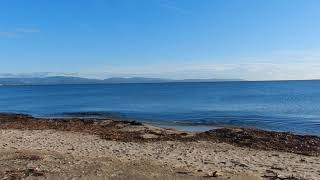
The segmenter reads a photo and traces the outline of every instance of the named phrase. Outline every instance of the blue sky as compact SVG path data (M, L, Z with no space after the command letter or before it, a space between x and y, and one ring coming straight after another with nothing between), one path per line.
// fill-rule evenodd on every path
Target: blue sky
M114 76L138 76L172 78L180 79L187 78L240 78L252 80L291 79L320 79L320 0L181 0L0 0L0 74L5 77L5 73L31 75L35 74L60 75L73 75L86 77L103 78Z

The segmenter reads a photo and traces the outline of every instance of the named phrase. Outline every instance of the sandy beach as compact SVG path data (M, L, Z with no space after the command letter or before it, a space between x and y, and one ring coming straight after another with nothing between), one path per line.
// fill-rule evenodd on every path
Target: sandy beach
M320 138L313 136L296 136L274 132L280 140L284 135L292 140L281 148L271 146L277 142L264 139L268 144L264 145L258 140L248 142L248 137L246 142L248 147L245 147L242 140L234 141L228 137L224 130L224 138L217 138L221 132L193 133L177 131L172 129L164 129L142 124L135 122L125 122L108 119L104 120L81 120L77 119L67 120L59 120L37 119L27 115L16 115L0 114L0 132L1 136L0 147L0 179L7 179L278 179L320 179L320 165L319 148ZM297 138L305 138L299 147L292 149L290 144ZM244 132L249 137L251 131L240 129L233 129L229 132L240 134ZM261 136L266 132L259 131ZM216 136L208 136L212 133Z

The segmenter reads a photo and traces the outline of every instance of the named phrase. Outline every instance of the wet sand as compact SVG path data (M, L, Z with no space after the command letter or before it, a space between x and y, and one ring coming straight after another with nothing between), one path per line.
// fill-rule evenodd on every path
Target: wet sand
M192 133L160 128L133 122L125 122L108 119L102 120L64 119L58 120L36 119L31 116L0 114L0 178L5 179L15 178L40 179L166 179L281 179L320 179L320 173L319 138L312 136L296 136L289 134L263 131L259 130L235 129L226 129L210 131L203 133Z

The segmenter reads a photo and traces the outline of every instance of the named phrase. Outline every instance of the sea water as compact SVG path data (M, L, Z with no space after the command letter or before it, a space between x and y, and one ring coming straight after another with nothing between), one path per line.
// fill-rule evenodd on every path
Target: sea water
M118 116L133 120L155 124L160 126L199 131L220 127L232 126L261 128L269 130L286 131L302 134L320 135L320 81L279 81L257 82L242 81L240 82L185 83L114 84L96 85L69 85L25 86L0 86L0 112L28 113L38 117L59 116L77 116L84 112L90 116Z

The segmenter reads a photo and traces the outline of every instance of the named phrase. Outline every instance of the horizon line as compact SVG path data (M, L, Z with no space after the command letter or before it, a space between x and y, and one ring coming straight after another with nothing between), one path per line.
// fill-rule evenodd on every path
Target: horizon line
M0 79L41 79L57 77L72 78L77 78L90 80L94 80L101 81L113 79L124 79L128 80L138 78L148 80L162 80L162 82L161 81L155 82L141 82L142 83L183 83L184 80L187 84L188 80L191 81L195 80L193 81L195 82L188 82L190 83L202 83L200 82L206 83L206 80L209 84L211 79L212 81L210 82L267 82L288 81L319 81L320 79L279 79L259 80L251 80L239 78L193 78L179 79L171 78L151 77L136 76L128 77L114 76L106 78L101 79L99 78L94 78L79 76L56 75L55 75L54 76L34 77L21 77L23 76L15 77L6 77L0 76ZM119 82L119 84L123 84L127 83L129 84L130 82ZM139 82L131 82L131 85L132 84L137 83L141 83ZM104 84L113 84L109 82L107 82ZM117 82L112 83L117 85ZM91 84L89 83L82 83L85 84ZM95 83L90 83L93 84Z

